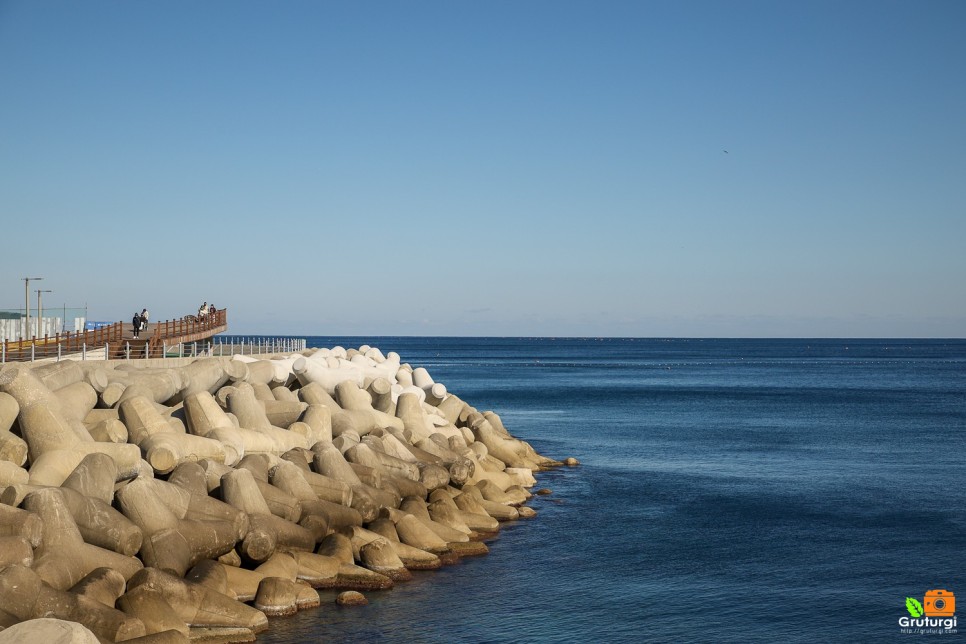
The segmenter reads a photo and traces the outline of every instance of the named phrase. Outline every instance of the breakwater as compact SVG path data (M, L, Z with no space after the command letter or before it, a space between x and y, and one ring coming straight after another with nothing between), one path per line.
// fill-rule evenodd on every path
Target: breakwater
M364 591L390 588L418 569L432 569L487 550L480 539L499 530L499 522L533 514L525 505L535 470L560 465L509 434L496 413L479 411L434 381L426 370L402 364L398 355L365 346L354 349L322 349L271 358L203 358L179 367L145 367L133 362L113 366L66 361L40 366L10 365L0 370L0 554L0 625L16 629L43 615L80 623L107 642L150 637L174 641L202 637L223 641L247 641L269 626L267 618L318 604L317 587ZM364 595L349 594L342 601L364 601Z

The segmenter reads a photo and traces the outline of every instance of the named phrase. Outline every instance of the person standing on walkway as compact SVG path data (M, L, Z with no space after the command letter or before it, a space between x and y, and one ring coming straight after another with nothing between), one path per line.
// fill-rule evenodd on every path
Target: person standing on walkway
M132 320L133 334L133 338L138 339L141 327L142 321L141 315L136 311Z
M147 309L143 308L140 314L141 326L141 330L147 330L149 319L149 313Z

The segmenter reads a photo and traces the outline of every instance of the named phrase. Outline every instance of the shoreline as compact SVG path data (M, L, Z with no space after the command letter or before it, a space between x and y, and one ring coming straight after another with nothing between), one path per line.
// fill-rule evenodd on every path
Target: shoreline
M483 540L499 533L500 523L535 515L526 505L537 471L565 464L537 454L529 444L510 435L497 413L477 410L433 380L426 369L403 363L398 355L364 345L356 349L313 349L281 355L165 359L160 366L139 360L7 364L0 369L0 520L6 535L0 565L0 628L43 628L37 617L48 616L82 624L103 640L120 641L161 634L175 642L204 635L210 641L248 641L270 626L267 618L319 605L318 589L339 589L339 603L364 603L363 591L387 589L410 578L412 570L429 570L489 551ZM36 588L34 603L21 599L16 588Z

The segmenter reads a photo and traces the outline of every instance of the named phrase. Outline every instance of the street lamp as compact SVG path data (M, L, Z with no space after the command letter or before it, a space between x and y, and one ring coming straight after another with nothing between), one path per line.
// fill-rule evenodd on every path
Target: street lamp
M37 327L37 334L38 338L42 332L42 322L43 318L42 313L42 293L51 293L53 290L45 290L37 289L38 304Z
M30 326L29 301L29 282L32 280L42 280L42 277L26 277L22 278L25 282L25 319L24 330L22 339L24 340L28 339L28 335Z

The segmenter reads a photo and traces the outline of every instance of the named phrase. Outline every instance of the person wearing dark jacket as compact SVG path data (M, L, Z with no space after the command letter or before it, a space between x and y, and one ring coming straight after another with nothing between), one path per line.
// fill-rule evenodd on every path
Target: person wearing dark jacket
M141 329L142 319L140 313L136 312L132 320L133 332L133 336L135 339L139 338L139 334Z

